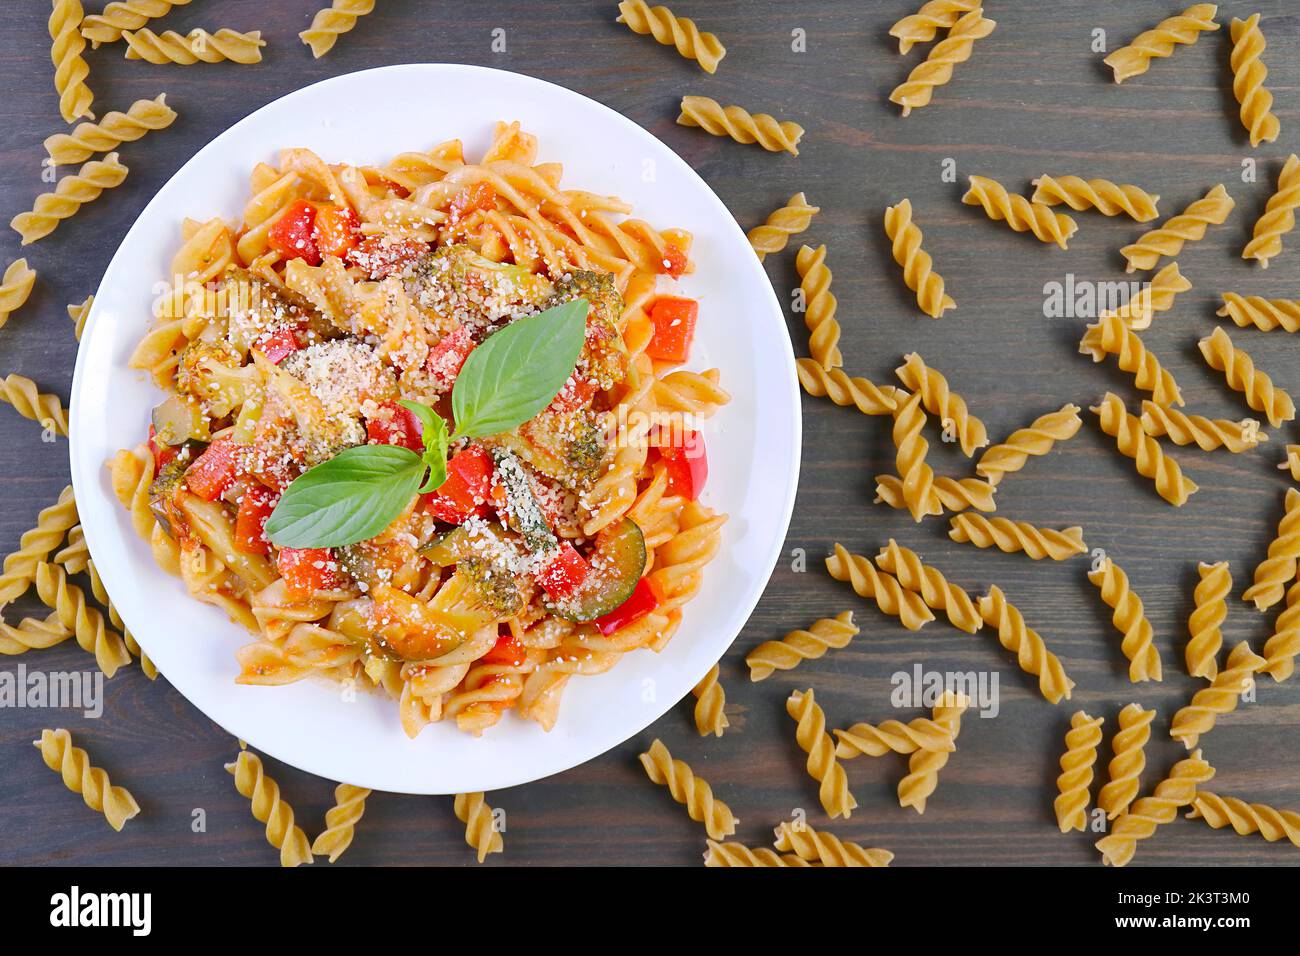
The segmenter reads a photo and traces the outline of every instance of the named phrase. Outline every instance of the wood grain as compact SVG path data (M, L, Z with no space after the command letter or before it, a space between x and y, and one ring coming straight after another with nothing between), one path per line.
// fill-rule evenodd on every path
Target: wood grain
M1130 181L1161 195L1162 220L1220 181L1239 202L1233 217L1177 258L1194 287L1143 336L1181 383L1189 411L1239 419L1248 411L1195 354L1223 290L1300 298L1300 234L1266 273L1238 258L1287 153L1300 147L1300 20L1287 0L1221 3L1221 29L1117 88L1090 43L1101 28L1112 50L1180 6L1151 0L1050 4L989 0L997 27L928 106L903 121L885 97L925 52L899 57L887 28L917 2L678 2L672 6L722 37L729 51L716 76L614 23L615 3L383 2L319 62L296 40L318 3L212 0L173 13L160 26L260 29L269 42L260 66L156 67L123 60L120 43L87 53L98 113L165 91L181 117L173 128L122 148L128 182L26 253L41 276L31 302L0 332L0 372L18 371L66 397L76 348L63 307L93 291L119 240L153 192L213 135L272 99L322 78L384 64L440 59L525 72L578 90L621 111L665 141L703 175L746 229L799 189L823 210L804 239L829 246L848 370L886 383L903 353L917 349L963 395L997 438L1070 400L1086 408L1110 388L1138 406L1130 376L1076 354L1084 320L1043 318L1045 282L1126 279L1118 249L1147 228L1084 211L1068 253L1038 243L959 203L967 174L986 173L1018 191L1043 172ZM1060 835L1051 816L1057 760L1073 709L1106 716L1103 766L1120 707L1132 700L1157 708L1145 788L1180 756L1167 722L1196 687L1181 665L1197 561L1229 560L1240 590L1266 551L1289 479L1274 467L1294 429L1271 430L1271 442L1250 454L1175 452L1201 490L1182 510L1165 505L1087 415L1079 436L1001 483L998 513L1048 526L1082 525L1089 548L1102 548L1128 571L1155 628L1167 676L1163 684L1130 686L1109 615L1086 578L1089 558L1039 563L950 543L943 520L919 525L873 502L873 477L894 464L886 424L805 396L803 480L786 548L763 599L722 665L732 727L720 741L694 735L689 699L631 741L571 772L491 796L509 814L505 853L488 864L698 864L705 836L661 788L648 784L634 756L657 735L704 776L743 822L737 837L757 846L798 807L825 825L782 703L790 689L813 686L832 726L916 714L890 705L890 675L913 668L996 672L1002 693L996 718L969 717L924 817L896 806L903 758L858 759L848 769L860 809L834 833L896 852L898 864L1097 864L1093 834ZM22 863L274 864L276 857L222 768L237 745L162 680L150 684L134 666L109 682L103 720L26 709L0 712L0 861ZM999 583L1078 681L1073 701L1052 708L987 631L967 636L938 621L911 635L820 571L833 540L869 554L894 535L974 593ZM10 217L43 191L41 139L60 129L42 4L11 4L0 39L0 194ZM1264 679L1255 702L1222 719L1203 746L1218 770L1215 791L1300 809L1300 682ZM342 864L473 864L450 799L375 794ZM66 444L42 444L37 427L0 407L0 457L6 477L0 548L10 549L67 481ZM138 797L143 813L116 835L42 766L29 742L50 725L67 725L95 760ZM1229 87L1227 21L1258 10L1269 46L1264 56L1283 129L1279 142L1250 151ZM805 125L799 158L770 154L674 125L678 97L697 92ZM1134 864L1293 864L1295 850L1181 820L1142 845ZM891 258L881 223L884 207L907 196L957 309L938 322L920 315ZM756 643L853 607L864 630L850 648L751 686L742 658ZM1234 331L1234 336L1282 386L1300 390L1300 344L1293 336ZM311 836L331 803L332 783L266 761ZM1272 621L1232 597L1225 646L1247 637L1259 649ZM84 668L87 658L72 643L25 658L29 667ZM788 305L797 282L790 252L766 260L779 299ZM938 470L963 475L970 466L930 434ZM789 316L797 354L807 354L801 316ZM0 263L19 255L15 236L0 237ZM495 27L506 29L507 53L490 51ZM1258 162L1258 183L1241 182L1245 159ZM28 597L5 614L7 620L36 610ZM791 51L794 30L806 31L807 53ZM807 555L807 571L792 570L794 551ZM941 176L950 158L958 181ZM192 832L201 809L207 832Z

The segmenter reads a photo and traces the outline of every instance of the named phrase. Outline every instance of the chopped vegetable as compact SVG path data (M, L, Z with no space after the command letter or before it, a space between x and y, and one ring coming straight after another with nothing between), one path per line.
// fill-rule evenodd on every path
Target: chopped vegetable
M351 208L328 204L317 206L314 222L313 239L320 256L332 256L343 258L360 243L360 222L356 214Z
M591 572L591 568L585 560L568 541L561 543L555 556L540 571L537 578L539 584L553 600L562 601L572 597Z
M659 271L675 279L685 273L689 263L688 257L682 249L673 243L666 243L663 258L659 264Z
M303 347L296 330L289 328L283 328L272 333L259 342L256 347L263 353L270 362L277 365L285 358Z
M695 300L673 297L659 297L651 308L650 318L654 328L653 335L644 352L653 359L667 362L680 363L688 359L698 316L698 304Z
M488 512L494 466L492 455L480 446L472 445L459 452L447 462L447 480L432 493L423 496L423 503L426 510L440 520L458 525L472 515L485 516Z
M689 431L683 435L680 446L659 448L659 455L665 466L667 480L666 495L681 496L694 501L703 489L708 473L707 457L702 435L697 431Z
M596 619L595 624L602 634L609 635L635 622L648 614L658 606L659 601L647 579L643 578L638 580L629 597L614 610Z
M527 648L510 634L506 634L499 637L495 645L480 659L480 663L491 664L498 664L516 667L522 666L527 661Z
M496 207L496 190L489 182L481 181L475 183L454 197L450 203L448 218L449 224L453 226L470 213L476 210L488 211Z
M572 595L561 601L554 601L556 613L563 618L577 622L592 621L615 610L629 598L645 569L647 553L641 529L630 519L625 519L599 532L589 562L591 571Z
M464 326L459 327L444 335L430 349L424 365L425 370L429 372L434 382L435 388L440 392L450 391L466 360L476 345L468 328Z
M191 492L206 501L216 500L229 488L237 476L238 467L236 445L228 439L220 438L213 441L207 448L185 471L185 481Z
M379 405L376 417L367 418L366 425L368 442L379 444L397 445L421 453L424 449L421 426L419 420L413 412L394 401L385 401Z
M343 586L345 581L335 568L331 550L327 548L313 548L305 549L283 548L278 551L276 563L278 572L284 579L291 596L302 599L317 591L335 589Z
M532 489L528 475L521 466L516 456L507 449L499 448L492 453L496 464L495 474L498 483L495 487L501 489L501 501L497 503L498 512L502 514L508 527L520 534L530 551L539 552L555 548L556 540L550 529L547 518Z
M253 485L245 490L240 501L235 523L234 544L235 549L246 554L265 555L270 553L270 543L264 535L264 527L279 497L263 487Z
M364 239L345 256L348 262L365 270L370 280L381 280L402 271L408 264L428 254L429 248L427 243L413 239L398 240L385 236L372 236Z
M314 227L317 211L316 205L302 198L292 202L270 228L267 235L268 245L286 259L301 258L312 266L319 265L321 256L314 239Z
M175 494L185 477L187 464L180 460L171 460L161 467L150 485L149 494L149 503L150 511L166 533L176 537L177 513L174 502Z
M210 437L209 424L197 402L187 396L174 393L153 409L150 440L155 445L177 446L191 440L207 441Z

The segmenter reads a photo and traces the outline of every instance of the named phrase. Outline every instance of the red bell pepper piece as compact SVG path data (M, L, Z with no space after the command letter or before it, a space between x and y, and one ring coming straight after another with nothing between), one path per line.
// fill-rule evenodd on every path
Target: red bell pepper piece
M247 554L267 555L270 551L270 543L264 534L264 525L274 509L279 496L259 485L249 487L244 493L240 501L236 519L233 545L236 551Z
M207 501L214 501L225 492L237 477L238 469L236 444L225 438L218 438L211 443L185 471L185 481L191 492Z
M568 541L561 544L557 554L540 571L537 576L537 581L552 599L563 600L573 595L589 575L591 569L588 563Z
M659 605L659 600L647 579L643 577L637 583L633 591L622 605L605 615L596 619L594 623L601 633L607 636L647 615Z
M301 349L302 345L295 330L291 328L283 328L272 333L265 338L256 346L266 357L271 362L277 365L289 355Z
M702 435L697 431L689 431L683 434L680 445L659 448L659 455L665 466L667 480L666 495L681 496L694 501L702 491L708 476L708 467L706 451Z
M447 464L448 477L437 490L424 496L424 508L440 520L454 524L460 524L471 516L486 516L491 505L494 464L491 454L479 446L469 446L453 456Z
M150 424L149 429L147 443L155 463L155 474L159 472L180 453L175 446L161 445L157 442L154 426Z
M459 326L442 336L438 342L430 348L425 364L425 368L433 378L437 389L442 393L451 389L468 356L476 346L468 329L464 326Z
M337 569L330 548L312 548L304 549L284 548L279 550L276 562L278 572L285 581L290 595L296 598L304 598L319 590L330 590L344 586L346 579L343 573Z
M660 297L652 305L650 317L655 330L644 352L653 359L676 363L684 362L688 359L698 316L698 304L695 300L673 297Z
M666 243L663 258L659 264L659 270L661 274L666 274L675 279L684 274L689 262L688 258L683 250L673 243Z
M407 448L418 453L423 453L424 449L421 423L414 413L395 401L386 401L380 404L376 417L367 419L366 426L368 439L371 443L394 445Z
M271 248L280 253L285 259L302 258L310 265L318 265L322 259L314 239L314 224L317 212L315 204L301 198L292 202L271 226L268 232L268 243Z
M591 401L597 389L596 384L588 379L580 378L575 378L571 376L561 388L547 408L548 411L561 413L575 410L587 406Z
M496 191L490 183L484 181L480 181L467 188L451 200L448 219L450 225L455 225L468 214L476 210L488 211L496 207Z
M343 258L360 243L360 222L356 214L351 208L329 204L317 207L314 221L313 240L320 255Z
M365 270L370 280L380 280L401 271L407 264L427 253L430 249L427 243L414 239L395 240L382 236L375 236L364 239L347 254L346 261Z
M527 649L509 633L499 637L495 645L479 660L483 663L492 664L502 664L517 667L523 665L527 659Z

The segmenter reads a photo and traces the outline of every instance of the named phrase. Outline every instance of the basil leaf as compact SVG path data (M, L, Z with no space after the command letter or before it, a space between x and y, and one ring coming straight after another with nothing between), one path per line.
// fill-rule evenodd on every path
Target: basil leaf
M411 400L400 400L399 404L412 412L421 421L424 450L422 460L430 472L419 489L420 494L435 490L445 482L447 475L446 467L449 439L446 421L432 409L422 403Z
M420 456L406 448L390 445L364 445L346 449L337 456L310 469L289 485L265 525L266 537L279 547L302 548L337 547L368 539L383 531L407 506L419 487L425 468Z
M486 437L510 430L534 417L552 401L572 373L584 342L588 301L577 299L514 322L491 335L468 355L452 390L452 408L458 437Z

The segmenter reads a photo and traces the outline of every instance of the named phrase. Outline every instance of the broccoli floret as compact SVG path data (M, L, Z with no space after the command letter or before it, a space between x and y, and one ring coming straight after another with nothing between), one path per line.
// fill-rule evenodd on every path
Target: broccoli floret
M558 305L579 298L586 299L590 307L587 319L587 335L578 365L600 389L609 389L621 382L627 374L629 357L619 329L624 303L611 274L588 271L574 271L565 276L556 286L554 294L548 306Z
M600 416L588 408L565 412L543 412L514 430L499 437L495 442L509 449L540 473L570 488L578 487L594 476L606 459L608 449L606 432Z
M407 273L408 292L418 304L437 313L463 321L466 314L482 315L489 324L505 317L537 311L553 294L553 286L547 278L521 266L495 262L482 256L466 244L444 246L413 262Z
M499 621L516 615L522 611L527 601L518 579L506 570L477 559L469 559L458 564L456 574L465 574L471 584L463 600L463 608L489 612Z
M252 365L245 366L237 349L227 343L198 340L189 344L182 352L177 371L177 391L193 396L210 416L218 419L224 417L258 391L261 377Z

